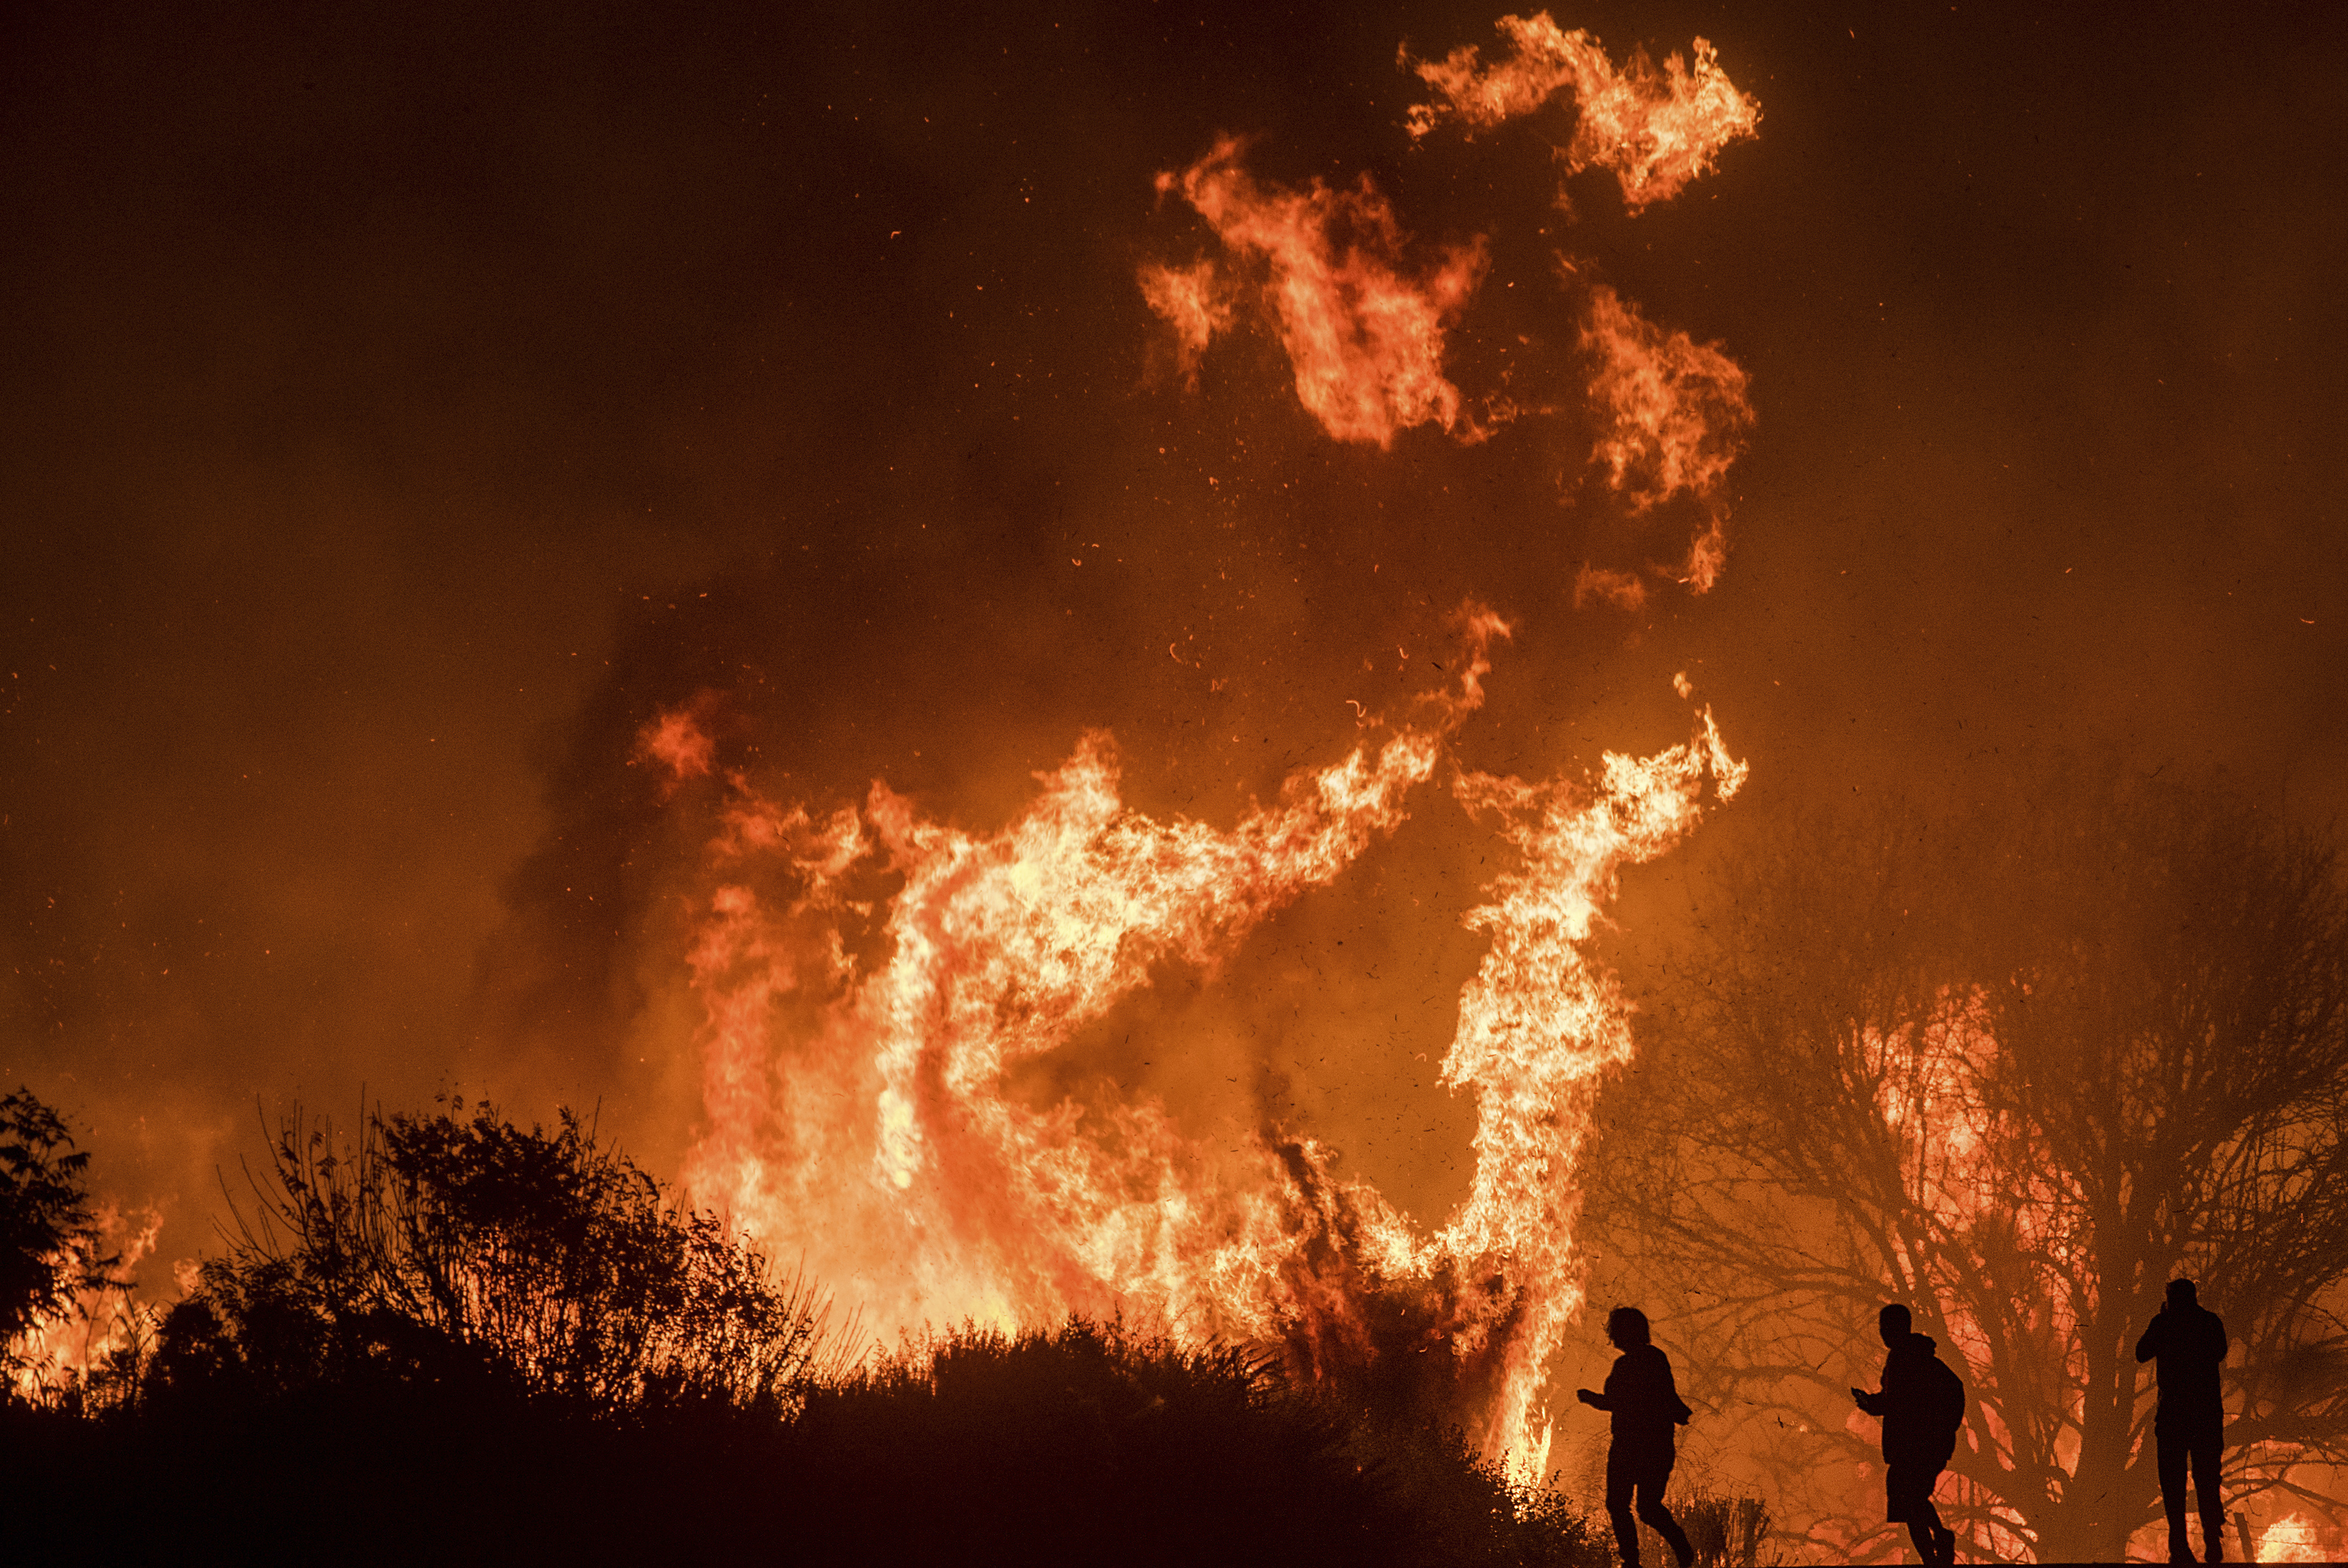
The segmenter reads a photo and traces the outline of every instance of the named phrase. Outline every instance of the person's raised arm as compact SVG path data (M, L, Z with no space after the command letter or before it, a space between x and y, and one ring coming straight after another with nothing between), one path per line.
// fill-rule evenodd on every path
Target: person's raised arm
M2136 1346L2135 1359L2139 1363L2152 1359L2160 1352L2161 1331L2166 1307L2156 1313Z

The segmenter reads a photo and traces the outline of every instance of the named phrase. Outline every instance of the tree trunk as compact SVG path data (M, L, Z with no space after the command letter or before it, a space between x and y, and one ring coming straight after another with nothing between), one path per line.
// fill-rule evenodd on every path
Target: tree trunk
M2065 1540L2047 1542L2041 1557L2051 1561L2118 1562L2124 1558L2130 1526L2137 1511L2130 1491L2129 1459L2135 1383L2133 1362L2122 1362L2116 1338L2106 1324L2086 1325L2087 1372L2083 1390L2082 1440L2065 1509Z

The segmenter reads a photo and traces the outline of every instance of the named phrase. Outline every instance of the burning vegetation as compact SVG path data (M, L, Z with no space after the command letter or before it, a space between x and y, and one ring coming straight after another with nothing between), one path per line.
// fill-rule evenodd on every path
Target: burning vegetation
M0 1101L0 1466L15 1543L63 1555L139 1476L141 1504L109 1544L149 1557L258 1474L287 1500L268 1546L349 1560L926 1560L1588 1564L1607 1561L1593 1425L1557 1394L1595 1351L1589 1309L1645 1302L1691 1420L1673 1507L1709 1565L1827 1555L1880 1560L1900 1545L1869 1419L1842 1392L1872 1380L1879 1308L1908 1302L1971 1390L1942 1503L1970 1551L2000 1558L2114 1558L2157 1542L2155 1401L2125 1349L2175 1273L2189 1270L2231 1325L2225 1491L2242 1548L2264 1557L2337 1549L2348 1462L2348 908L2336 839L2110 757L2012 764L2010 794L1797 810L1787 753L1664 661L1634 695L1565 715L1567 617L1620 640L1669 622L1727 579L1735 482L1758 428L1755 375L1676 296L1622 282L1624 245L1716 177L1763 122L1709 40L1653 60L1546 14L1501 16L1491 49L1394 55L1393 159L1539 158L1537 226L1398 161L1364 168L1204 120L1156 145L1128 182L1136 235L1099 266L1119 306L1130 397L1241 411L1246 483L1202 472L1218 604L1287 595L1295 692L1269 696L1292 650L1211 614L1148 620L1148 667L1184 683L1155 729L1100 713L1162 703L1139 680L1121 708L1057 699L1078 687L1074 590L948 583L879 630L860 613L911 547L839 524L829 539L717 570L689 605L740 602L695 647L672 619L617 651L553 794L507 935L542 915L598 964L488 954L518 1016L624 1015L597 1043L667 1072L672 1184L564 1109L550 1129L450 1096L431 1112L366 1111L342 1136L296 1112L269 1129L221 1246L175 1267L176 1298L141 1288L160 1220L93 1199L88 1156L29 1091ZM1409 903L1459 960L1413 993L1420 1091L1452 1097L1458 1164L1389 1180L1299 1093L1247 995L1318 908ZM1315 464L1359 480L1360 538L1396 539L1424 569L1437 524L1383 514L1385 476L1433 469L1426 494L1492 486L1492 552L1396 589L1393 557L1369 549L1339 593L1391 596L1357 616L1284 557L1238 589L1223 569ZM1050 518L1054 584L1127 563L1043 473L979 441L954 500L972 536ZM959 706L959 668L997 638L1070 683L997 711ZM1016 770L955 772L997 717L1035 743ZM927 716L865 667L919 659ZM1384 1047L1348 1016L1328 1080ZM1515 574L1518 538L1573 542Z
M12 1551L141 1562L184 1547L225 1495L265 1475L273 1501L245 1540L349 1562L646 1561L714 1557L911 1561L953 1553L1040 1563L1187 1563L1272 1551L1300 1563L1587 1564L1600 1561L1578 1508L1553 1489L1512 1482L1449 1430L1370 1413L1283 1377L1259 1349L1182 1344L1112 1321L1068 1320L1056 1327L939 1329L880 1350L713 1212L684 1206L572 1117L550 1132L454 1102L427 1115L371 1113L355 1140L293 1117L280 1127L232 1244L166 1313L142 1307L130 1348L0 1406ZM147 1478L134 1508L114 1494L127 1473ZM39 1288L66 1290L72 1271L63 1264ZM93 1550L88 1521L110 1522Z
M1452 732L1479 706L1497 618L1463 611L1452 686L1426 693L1339 764L1301 771L1226 833L1192 821L1156 822L1121 805L1106 737L1088 737L1013 825L984 839L925 822L881 784L860 810L778 805L736 772L719 798L694 958L711 1128L688 1163L688 1180L821 1277L839 1282L888 1333L966 1319L1013 1327L1078 1313L1124 1315L1191 1342L1281 1345L1307 1378L1365 1377L1382 1358L1432 1351L1437 1409L1529 1478L1547 1473L1543 1369L1580 1298L1571 1241L1577 1153L1597 1077L1630 1053L1626 1013L1608 975L1581 954L1621 865L1663 854L1745 778L1704 713L1694 740L1649 758L1610 757L1600 780L1527 782L1455 770L1450 788L1521 860L1467 917L1493 945L1463 995L1441 1081L1477 1098L1476 1173L1467 1202L1444 1227L1423 1237L1371 1188L1336 1177L1315 1140L1274 1124L1257 1128L1250 1147L1212 1150L1183 1132L1160 1104L1104 1092L1031 1107L1010 1091L1010 1076L1170 970L1209 976L1270 913L1341 874L1434 775ZM876 962L859 961L842 927L875 925Z

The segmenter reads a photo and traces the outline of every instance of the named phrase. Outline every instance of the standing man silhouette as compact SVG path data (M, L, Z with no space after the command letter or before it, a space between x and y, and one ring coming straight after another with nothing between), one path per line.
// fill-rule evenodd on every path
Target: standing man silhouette
M1956 1434L1965 1419L1968 1400L1962 1378L1937 1357L1935 1340L1912 1330L1912 1316L1905 1304L1884 1305L1879 1315L1879 1332L1889 1351L1878 1391L1850 1390L1862 1411L1881 1418L1888 1522L1906 1522L1923 1563L1946 1568L1955 1563L1955 1533L1942 1522L1931 1496L1938 1479L1953 1454Z
M2219 1486L2224 1420L2219 1371L2230 1344L2220 1317L2198 1305L2196 1284L2180 1277L2168 1283L2165 1301L2137 1345L2137 1361L2156 1360L2158 1400L2155 1420L2157 1471L2169 1532L2169 1561L2193 1563L2186 1521L2185 1486L2188 1462L2201 1524L2206 1561L2221 1563L2225 1518Z
M1680 1568L1688 1568L1695 1555L1689 1539L1662 1501L1675 1459L1674 1427L1687 1422L1693 1411L1678 1397L1667 1356L1652 1343L1649 1321L1638 1308L1618 1306L1609 1314L1606 1334L1620 1352L1601 1393L1585 1389L1576 1390L1579 1401L1611 1413L1612 1440L1607 1464L1606 1505L1625 1568L1639 1568L1638 1520L1657 1531L1672 1550ZM1632 1505L1634 1492L1638 1496L1635 1520Z

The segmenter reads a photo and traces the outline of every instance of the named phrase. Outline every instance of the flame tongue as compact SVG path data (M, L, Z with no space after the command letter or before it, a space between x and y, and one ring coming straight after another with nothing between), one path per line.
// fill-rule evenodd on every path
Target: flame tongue
M1469 1200L1444 1230L1425 1241L1369 1187L1332 1178L1328 1153L1312 1140L1271 1133L1222 1155L1188 1140L1156 1102L1109 1099L1034 1109L1005 1091L1007 1071L1057 1049L1169 962L1211 973L1268 915L1343 871L1372 840L1405 821L1407 792L1432 776L1457 726L1481 703L1486 646L1508 627L1478 612L1455 688L1428 695L1382 746L1290 777L1278 798L1224 831L1189 820L1157 821L1124 807L1107 737L1088 734L1018 821L988 836L923 820L910 803L876 784L866 808L821 821L759 800L741 778L712 856L732 876L710 899L693 952L710 1122L687 1172L693 1184L852 1300L881 1333L963 1319L1048 1322L1069 1311L1116 1312L1180 1334L1286 1344L1303 1368L1326 1376L1363 1368L1384 1353L1363 1309L1376 1296L1450 1351L1454 1405L1492 1453L1539 1454L1531 1425L1542 1364L1579 1298L1572 1275L1573 1169L1594 1076L1629 1051L1624 1003L1579 950L1622 863L1662 853L1696 821L1707 784L1723 799L1743 780L1706 716L1698 739L1644 761L1609 756L1598 790L1466 774L1455 791L1470 811L1493 814L1523 863L1469 918L1494 944L1466 993L1443 1080L1478 1095L1478 1171ZM853 869L878 849L903 882L886 912L886 960L860 974L839 938ZM778 873L788 896L760 897L741 875Z
M1692 67L1674 53L1659 73L1642 52L1618 71L1597 39L1582 29L1563 32L1545 11L1529 18L1505 15L1495 26L1511 45L1507 57L1479 68L1478 48L1464 45L1442 61L1417 63L1417 75L1440 95L1441 102L1415 107L1407 122L1413 137L1424 137L1448 118L1474 131L1538 111L1560 94L1570 93L1580 109L1574 137L1560 156L1570 172L1601 167L1616 174L1625 205L1632 211L1671 198L1711 167L1719 150L1731 141L1756 134L1759 107L1730 83L1707 40L1694 40Z
M1539 1474L1549 1438L1531 1430L1543 1365L1581 1297L1570 1245L1581 1194L1572 1177L1600 1072L1631 1056L1628 1009L1611 973L1593 964L1581 950L1600 909L1613 897L1619 866L1653 858L1674 845L1699 820L1708 783L1717 801L1734 797L1748 770L1728 755L1708 709L1695 739L1643 760L1607 753L1595 795L1562 780L1537 784L1473 774L1461 776L1455 792L1471 812L1492 812L1523 864L1490 885L1494 900L1469 912L1469 924L1492 935L1492 945L1461 998L1459 1029L1441 1067L1444 1083L1477 1091L1476 1171L1468 1200L1435 1242L1437 1252L1473 1269L1513 1279L1523 1294L1483 1435L1486 1452L1510 1454Z
M1241 144L1227 137L1181 175L1161 175L1160 191L1179 190L1234 255L1262 263L1270 274L1265 292L1293 371L1298 398L1334 438L1389 446L1399 431L1429 423L1474 435L1458 390L1442 373L1447 334L1474 293L1488 263L1483 240L1447 249L1435 265L1415 272L1402 262L1406 238L1393 209L1366 178L1354 190L1334 190L1317 179L1300 191L1262 185L1241 167ZM1145 268L1141 285L1151 307L1177 327L1186 371L1231 314L1211 302L1211 267L1179 271Z

